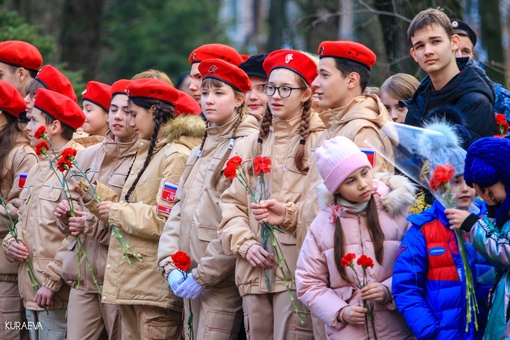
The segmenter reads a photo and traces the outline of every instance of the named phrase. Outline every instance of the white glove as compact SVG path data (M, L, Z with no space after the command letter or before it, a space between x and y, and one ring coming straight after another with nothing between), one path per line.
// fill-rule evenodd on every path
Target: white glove
M177 296L191 300L197 298L200 294L204 288L194 279L193 275L189 274L185 281L174 291Z
M175 293L178 287L183 283L185 279L185 275L180 271L176 269L173 269L168 276L168 282L173 292Z

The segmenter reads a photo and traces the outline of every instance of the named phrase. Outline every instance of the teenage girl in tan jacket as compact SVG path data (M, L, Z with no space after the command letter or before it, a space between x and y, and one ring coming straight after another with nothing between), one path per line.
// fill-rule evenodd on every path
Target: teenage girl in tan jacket
M249 78L240 68L218 59L212 59L200 62L199 69L202 76L202 110L209 123L202 144L192 152L181 180L176 198L176 204L170 215L161 238L158 253L159 265L166 275L170 274L169 281L176 294L191 300L195 339L237 339L242 320L240 295L234 281L235 257L226 255L218 238L217 229L221 220L221 211L217 203L224 190L230 185L230 181L224 177L222 171L228 158L234 155L240 142L259 129L255 117L246 115L244 109L245 93L250 87ZM177 250L186 251L192 258L192 270L186 281L173 265L171 257ZM185 303L186 321L189 314L188 303Z
M268 109L263 119L259 133L250 137L239 148L239 154L244 161L242 167L248 183L252 186L257 180L253 175L252 158L261 155L270 157L272 161L271 172L265 176L269 184L270 198L279 202L281 207L285 209L285 220L292 219L296 212L293 207L301 198L305 176L308 170L308 159L311 147L324 127L318 116L311 111L312 93L310 85L316 75L316 65L313 60L301 52L290 50L277 50L268 55L263 66L269 77L265 90L268 100ZM305 324L300 324L292 304L281 272L277 269L274 255L269 246L264 246L261 241L260 225L254 218L252 209L257 210L259 205L251 203L245 188L234 178L232 185L222 196L220 201L223 217L219 231L221 240L226 253L236 255L236 282L243 300L243 307L247 337L251 339L288 339L297 333L305 339L313 339L309 317L302 311ZM297 260L295 228L286 228L287 223L283 219L275 225L283 231L275 233L293 276ZM264 271L268 269L274 271L274 282L271 287L267 287ZM288 277L291 293L295 297L295 286Z

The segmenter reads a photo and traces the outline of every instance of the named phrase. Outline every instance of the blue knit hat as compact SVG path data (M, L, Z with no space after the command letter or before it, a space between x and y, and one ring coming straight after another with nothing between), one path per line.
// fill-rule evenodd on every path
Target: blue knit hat
M487 137L479 139L472 144L468 150L466 156L464 177L467 184L471 186L475 183L482 188L487 188L499 182L504 184L507 195L505 200L496 211L496 221L498 225L502 225L505 221L510 210L510 140L504 138Z

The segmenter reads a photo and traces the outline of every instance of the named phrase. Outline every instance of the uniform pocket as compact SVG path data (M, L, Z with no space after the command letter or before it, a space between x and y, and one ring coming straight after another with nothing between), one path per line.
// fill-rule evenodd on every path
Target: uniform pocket
M237 339L238 334L241 326L242 317L239 313L216 311L208 311L206 317L206 329L204 333L204 340L211 339Z
M199 240L204 241L210 242L216 239L218 239L218 232L217 228L206 226L199 226L198 228L197 235L199 239Z
M52 202L55 202L60 199L62 192L61 188L55 187L53 186L43 185L40 190L39 197L40 199Z
M161 308L153 307L143 307L141 324L143 337L145 339L181 339L183 322L181 313Z

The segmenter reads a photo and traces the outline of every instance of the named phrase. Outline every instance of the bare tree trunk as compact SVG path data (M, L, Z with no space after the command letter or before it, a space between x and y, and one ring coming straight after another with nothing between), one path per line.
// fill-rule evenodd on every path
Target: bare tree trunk
M269 34L267 46L268 50L271 51L281 49L284 42L284 30L288 27L287 22L285 11L286 4L286 0L271 0L270 4L268 25L269 27Z
M481 28L484 46L487 50L488 59L486 65L486 71L489 77L495 82L501 83L505 81L504 62L504 55L502 43L502 34L500 13L498 0L484 0L479 2L479 10L481 18Z
M353 11L353 0L339 0L340 9L342 13L340 20L338 34L338 38L342 40L355 40L354 36L353 27L354 23L352 11Z
M100 35L103 7L104 9L104 0L90 0L86 1L76 0L65 0L63 12L62 29L60 41L61 45L61 61L66 62L70 70L84 70L84 79L88 81L96 78L101 44Z

